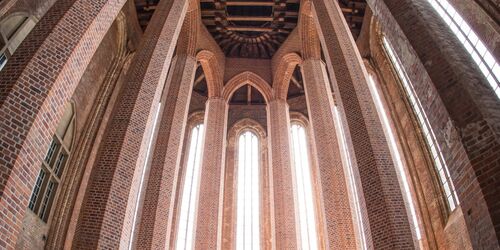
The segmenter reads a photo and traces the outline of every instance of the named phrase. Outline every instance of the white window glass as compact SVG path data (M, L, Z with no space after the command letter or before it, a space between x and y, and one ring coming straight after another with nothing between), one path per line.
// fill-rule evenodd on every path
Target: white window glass
M426 114L423 109L420 101L406 73L401 64L388 40L384 36L383 40L383 44L396 71L402 83L404 89L409 98L410 103L415 113L420 126L422 129L424 137L432 154L433 161L437 172L443 174L438 174L445 195L449 206L450 211L454 210L459 203L455 189L455 188L450 178L448 167L445 161L440 147L436 142L436 138L434 132L431 127Z
M260 207L259 196L260 192L259 183L259 141L257 137L254 133L247 131L240 135L239 139L238 152L237 187L237 217L236 240L236 250L256 250L260 249Z
M428 0L429 2L448 25L452 31L470 54L488 81L490 85L495 92L498 98L500 98L500 65L485 45L462 17L447 0Z
M377 110L380 115L382 123L386 132L386 136L389 143L389 146L395 158L394 160L396 165L397 171L403 183L404 195L405 195L410 207L409 207L417 239L419 240L421 239L421 235L412 196L410 190L402 159L399 150L397 146L395 137L389 122L388 116L386 111L382 103L382 101L377 89L372 75L370 74L368 84L369 82L369 88L372 94Z
M318 238L317 233L314 200L312 182L312 177L309 158L309 153L305 130L304 127L299 124L291 124L291 132L293 159L293 169L296 182L296 195L299 218L300 239L301 249L318 249Z
M64 132L60 133L56 131L48 148L45 156L42 162L40 171L33 188L28 207L31 211L39 217L43 222L47 222L52 211L52 207L61 178L69 155L72 143L72 128L74 124L74 113L72 107L65 110L65 119L62 119L58 126Z
M193 249L195 227L196 209L196 204L198 196L199 188L201 164L202 145L204 134L204 124L199 124L193 128L191 134L188 158L183 189L182 194L180 216L176 242L176 249L183 250Z
M156 111L154 121L153 128L152 128L149 140L148 146L144 163L144 166L141 175L139 189L136 196L136 201L134 210L134 214L132 226L130 235L134 235L136 227L136 224L140 199L139 197L142 193L142 190L144 185L144 181L146 170L148 166L148 160L151 152L153 140L153 135L155 131L158 124L159 112L160 114L161 108L161 103L159 103ZM132 249L132 246L133 240L129 240L129 242L128 249Z
M7 57L4 53L0 53L0 71L1 71L7 62Z
M363 250L368 249L366 243L366 237L364 231L364 227L359 200L359 197L355 179L353 173L351 160L349 151L347 147L347 142L344 129L341 121L337 106L335 106L334 111L336 123L338 127L339 132L341 141L341 149L343 157L347 165L347 170L349 178L349 185L350 191L353 195L354 201L354 207L356 215L356 219L357 226L360 232L361 249Z

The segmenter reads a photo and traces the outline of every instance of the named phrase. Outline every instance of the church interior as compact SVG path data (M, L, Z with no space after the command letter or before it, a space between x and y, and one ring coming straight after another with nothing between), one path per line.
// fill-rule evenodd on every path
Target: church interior
M233 249L237 250L350 249L500 249L500 0L0 0L0 249Z

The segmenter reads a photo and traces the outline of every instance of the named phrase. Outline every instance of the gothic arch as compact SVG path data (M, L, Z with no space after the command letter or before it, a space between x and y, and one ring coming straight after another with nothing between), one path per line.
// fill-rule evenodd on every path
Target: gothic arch
M199 20L198 18L199 14L198 1L190 0L186 14L179 37L179 41L177 43L178 54L185 54L191 56L196 56L197 40L199 28Z
M311 0L304 0L301 4L301 8L299 16L299 22L298 27L300 35L302 48L302 54L304 60L311 58L317 59L321 58L321 46L317 29L313 14L313 8Z
M223 89L222 78L220 67L221 67L214 53L210 51L206 50L202 50L196 54L196 58L201 64L207 81L208 93L209 97L221 97Z
M273 80L273 88L276 98L286 100L290 81L292 75L296 66L302 63L302 58L296 53L291 53L284 55L280 61L276 70L275 76Z
M273 93L271 88L267 82L261 77L254 73L249 71L245 71L235 76L225 85L222 93L222 97L228 102L234 92L244 85L249 84L259 90L267 102L268 102L274 99Z

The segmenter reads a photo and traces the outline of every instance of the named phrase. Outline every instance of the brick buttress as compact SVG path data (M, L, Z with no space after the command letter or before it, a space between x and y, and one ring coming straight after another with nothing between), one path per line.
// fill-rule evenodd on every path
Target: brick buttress
M77 249L88 248L117 248L128 247L135 213L138 192L144 167L145 157L151 136L154 121L158 105L176 43L187 8L187 0L175 0L173 1L161 1L154 14L151 21L155 25L149 25L131 65L116 105L113 110L113 115L105 132L91 176L83 202L75 233L73 248Z
M184 140L188 109L190 102L196 64L196 60L193 56L183 55L179 55L174 58L164 91L161 104L162 106L161 117L158 124L158 132L156 136L156 142L152 151L152 160L149 172L149 179L143 195L145 195L141 218L140 227L137 231L139 235L136 247L143 249L168 249L174 246L169 246L170 240L175 230L173 221L176 214L174 210L175 194L180 191L178 186L180 175L181 157Z
M276 249L297 249L297 238L296 225L297 227L294 205L294 194L292 174L292 167L290 141L290 125L289 106L285 100L275 99L268 103L267 111L269 136L269 160L271 172L271 188L272 214L274 217L274 231L273 233Z
M223 192L224 178L226 144L227 120L228 107L225 99L216 96L210 97L206 103L205 116L204 122L205 130L201 167L200 189L196 227L195 246L196 249L218 249L221 245Z
M370 229L371 234L367 234L366 244L377 249L414 249L416 244L412 236L412 227L409 221L409 215L387 141L373 101L370 94L367 82L367 73L339 5L336 1L313 0L317 23L331 81L341 120L344 124L347 147L350 152L353 171L355 179L359 178L358 189L364 194L360 196L361 202L363 222L366 228ZM330 242L336 237L344 237L333 230L327 234Z

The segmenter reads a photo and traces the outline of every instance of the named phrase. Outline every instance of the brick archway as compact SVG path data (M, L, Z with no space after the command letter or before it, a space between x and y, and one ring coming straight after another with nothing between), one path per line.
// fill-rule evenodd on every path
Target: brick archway
M199 51L196 56L196 59L200 62L204 72L207 80L208 92L209 97L220 97L222 93L223 89L221 69L220 68L221 66L218 61L214 53L210 51L206 50Z
M276 98L286 100L287 97L290 80L294 71L295 67L301 63L302 63L302 58L296 53L288 53L281 59L276 70L275 76L273 80L273 88Z
M273 91L267 82L262 78L258 75L254 73L249 71L245 71L235 76L225 85L222 93L222 97L227 101L231 98L234 92L246 84L249 84L257 89L263 96L267 103L274 99Z

